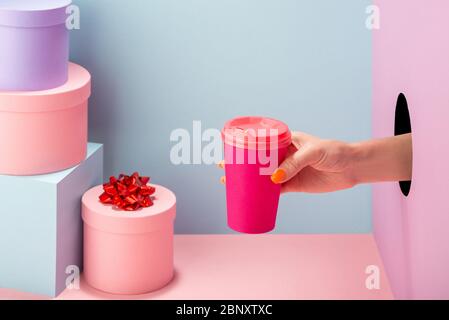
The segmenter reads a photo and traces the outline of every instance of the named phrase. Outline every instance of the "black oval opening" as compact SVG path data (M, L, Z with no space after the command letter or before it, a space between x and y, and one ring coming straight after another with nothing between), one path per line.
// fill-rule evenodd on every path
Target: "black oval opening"
M400 93L397 100L395 115L395 126L394 130L396 135L400 135L405 134L412 133L410 115L409 111L408 104L405 94ZM410 191L412 181L401 181L399 183L402 193L406 196L408 196Z

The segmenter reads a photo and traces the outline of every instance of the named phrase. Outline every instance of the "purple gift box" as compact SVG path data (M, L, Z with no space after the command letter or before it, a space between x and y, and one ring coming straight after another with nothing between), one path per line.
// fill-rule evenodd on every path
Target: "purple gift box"
M0 0L0 91L34 91L51 89L62 85L68 80L69 36L69 31L66 27L67 13L67 7L71 4L71 0Z

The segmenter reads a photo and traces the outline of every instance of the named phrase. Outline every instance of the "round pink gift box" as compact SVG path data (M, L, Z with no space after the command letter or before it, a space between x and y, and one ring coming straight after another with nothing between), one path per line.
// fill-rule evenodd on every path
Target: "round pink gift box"
M129 212L117 209L111 205L102 204L99 200L99 196L104 192L102 186L95 187L86 192L82 199L82 215L84 223L84 278L89 285L101 291L116 294L141 294L160 289L170 282L174 275L173 258L173 231L176 212L176 196L169 190L159 185L151 185L156 188L153 206Z
M0 174L15 175L34 175L59 171L76 165L85 159L87 150L87 123L88 101L91 91L91 77L87 70L78 65L71 63L69 67L69 80L62 86L51 90L26 92L0 91L0 148L2 156L0 158Z
M0 90L19 91L45 90L57 87L65 83L68 79L69 35L66 25L66 21L69 16L66 12L67 7L71 4L71 0L0 0Z

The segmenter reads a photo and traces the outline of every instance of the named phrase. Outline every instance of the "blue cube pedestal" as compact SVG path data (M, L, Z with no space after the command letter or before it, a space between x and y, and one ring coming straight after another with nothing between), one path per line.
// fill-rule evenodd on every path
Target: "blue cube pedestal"
M85 191L96 185L102 184L103 178L103 145L89 143L87 158L80 164L67 170L50 174L34 176L10 176L0 175L0 287L14 289L54 297L66 288L66 280L82 268L82 237L81 198Z

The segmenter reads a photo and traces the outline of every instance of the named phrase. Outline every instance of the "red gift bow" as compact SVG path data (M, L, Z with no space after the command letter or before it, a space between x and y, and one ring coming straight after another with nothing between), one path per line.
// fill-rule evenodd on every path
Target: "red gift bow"
M106 204L112 204L118 208L127 211L135 211L141 208L149 207L153 205L153 202L150 197L156 190L154 187L146 185L150 182L150 177L140 177L138 173L136 172L129 176L120 173L118 179L111 175L109 183L103 184L104 193L99 198L101 203Z

